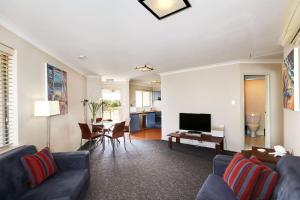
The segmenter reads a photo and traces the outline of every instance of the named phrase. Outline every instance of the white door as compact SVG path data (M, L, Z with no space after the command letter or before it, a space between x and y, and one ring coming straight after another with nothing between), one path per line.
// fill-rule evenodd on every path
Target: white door
M271 134L270 117L271 117L270 114L270 77L271 76L267 75L265 77L265 147L267 148L271 148Z

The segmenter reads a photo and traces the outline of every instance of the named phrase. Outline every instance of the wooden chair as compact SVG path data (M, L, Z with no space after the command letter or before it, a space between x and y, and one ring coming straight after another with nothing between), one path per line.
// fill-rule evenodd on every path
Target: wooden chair
M128 133L128 134L130 142L131 144L131 139L130 124L130 120L132 119L129 118L127 119L126 120L124 130L125 133L129 132Z
M113 148L113 152L115 148L115 142L116 140L119 144L121 142L117 139L123 137L124 141L124 147L126 150L126 145L124 131L125 125L125 121L122 122L118 123L116 123L113 128L113 129L109 131L109 135L105 135L106 138L107 136L110 140Z
M91 149L91 145L92 141L96 139L96 140L102 136L103 136L103 134L99 132L91 132L89 127L88 124L84 123L78 123L81 130L81 140L80 147L82 147L82 139L90 140L89 141L89 150Z

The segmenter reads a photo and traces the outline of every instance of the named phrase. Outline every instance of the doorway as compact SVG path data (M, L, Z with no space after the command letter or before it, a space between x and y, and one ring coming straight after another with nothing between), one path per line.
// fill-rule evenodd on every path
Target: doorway
M245 149L250 149L254 146L259 147L270 147L269 112L269 75L244 75L244 127L245 145Z
M120 90L102 89L102 97L106 104L103 109L103 119L109 119L118 122L122 119L121 98L121 94Z

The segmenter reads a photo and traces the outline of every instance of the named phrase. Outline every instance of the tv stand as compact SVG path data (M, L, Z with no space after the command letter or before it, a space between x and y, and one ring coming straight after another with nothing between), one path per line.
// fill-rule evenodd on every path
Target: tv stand
M200 131L189 131L186 133L195 134L202 134L202 132Z
M181 132L176 132L168 134L169 138L168 143L170 149L172 149L172 142L173 144L172 138L175 138L177 144L180 144L180 139L186 139L208 142L215 143L215 150L216 154L221 154L224 149L224 138L222 137L215 137L209 134L203 134L195 135L189 134L185 132L179 133Z

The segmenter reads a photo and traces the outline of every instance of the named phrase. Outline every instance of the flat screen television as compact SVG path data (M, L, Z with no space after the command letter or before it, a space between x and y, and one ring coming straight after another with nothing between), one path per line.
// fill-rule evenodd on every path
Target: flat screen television
M179 124L180 124L179 128L182 130L186 130L190 132L200 133L203 132L211 132L211 114L205 114L187 113L180 113L179 116Z

